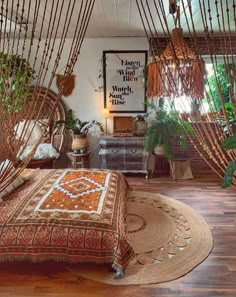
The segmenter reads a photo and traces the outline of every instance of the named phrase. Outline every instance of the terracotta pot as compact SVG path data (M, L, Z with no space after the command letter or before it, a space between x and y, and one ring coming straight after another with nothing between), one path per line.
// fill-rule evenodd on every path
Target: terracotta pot
M86 134L74 134L72 142L72 150L77 152L81 150L87 150L89 146L88 139Z

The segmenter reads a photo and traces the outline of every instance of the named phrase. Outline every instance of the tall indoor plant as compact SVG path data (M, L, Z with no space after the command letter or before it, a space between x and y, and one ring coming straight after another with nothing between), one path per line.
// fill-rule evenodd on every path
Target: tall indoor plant
M87 135L90 128L94 126L98 126L101 132L105 132L104 131L101 123L95 120L91 121L81 121L78 117L77 119L74 113L71 109L67 111L66 118L65 120L60 120L55 123L56 126L65 125L66 129L70 130L72 133L73 138L72 143L72 150L76 152L86 150L88 147L88 142Z
M145 136L144 142L146 151L151 152L155 151L156 146L160 146L163 148L163 152L166 157L171 160L174 156L173 147L173 142L177 141L181 147L181 148L186 149L187 147L187 135L186 131L192 135L193 135L193 130L190 124L186 122L180 118L178 112L174 111L169 112L163 107L158 107L152 103L147 104L151 109L155 111L155 118L151 122L146 131Z

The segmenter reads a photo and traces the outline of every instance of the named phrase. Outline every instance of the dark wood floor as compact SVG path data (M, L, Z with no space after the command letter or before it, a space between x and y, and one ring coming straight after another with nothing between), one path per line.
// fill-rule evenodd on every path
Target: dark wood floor
M181 181L175 182L169 178L154 178L147 181L141 176L137 177L127 177L131 186L136 190L161 193L177 199L191 206L201 214L211 227L214 239L214 248L211 254L205 261L184 277L175 281L162 284L143 286L139 286L115 287L90 281L74 275L69 272L65 269L63 264L53 263L51 265L45 264L5 264L0 263L0 297L4 297L15 296L19 297L26 296L43 296L54 297L66 296L70 297L85 296L112 296L116 297L120 296L124 297L163 296L161 297L176 296L202 297L208 296L212 297L217 296L236 296L236 189L230 189L224 190L220 188L220 182L217 178L209 176L196 178L191 181Z

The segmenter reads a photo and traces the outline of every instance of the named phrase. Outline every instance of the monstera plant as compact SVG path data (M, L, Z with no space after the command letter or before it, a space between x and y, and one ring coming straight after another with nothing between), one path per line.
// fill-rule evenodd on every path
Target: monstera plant
M233 180L234 174L236 171L236 160L230 162L229 163L225 172L224 180L222 186L223 188L227 188L228 187L232 184ZM236 135L232 136L231 136L227 138L226 138L222 144L222 148L227 149L236 149Z

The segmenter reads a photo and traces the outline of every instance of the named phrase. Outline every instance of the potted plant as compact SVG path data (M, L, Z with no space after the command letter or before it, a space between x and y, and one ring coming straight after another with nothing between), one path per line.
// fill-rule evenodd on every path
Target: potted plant
M225 188L229 187L232 183L235 171L236 171L236 160L232 161L230 161L226 169L224 179L222 186L224 188ZM222 144L222 148L227 149L236 149L236 135L235 135L228 137L224 140Z
M190 124L179 117L178 112L169 112L163 107L157 107L152 103L148 103L149 107L155 111L155 118L151 122L146 131L145 136L144 142L145 148L147 152L153 152L157 154L164 154L169 160L173 159L174 155L173 150L173 140L178 141L180 145L183 149L187 149L187 135L186 131L192 135L193 135L193 130Z
M94 120L92 121L82 121L78 118L75 117L74 113L71 109L67 111L66 118L65 120L60 120L55 123L56 126L65 125L66 129L70 130L72 133L73 138L72 143L72 150L75 152L85 152L87 149L89 144L88 143L87 135L90 128L94 126L98 126L101 132L104 132L102 125L100 122Z

